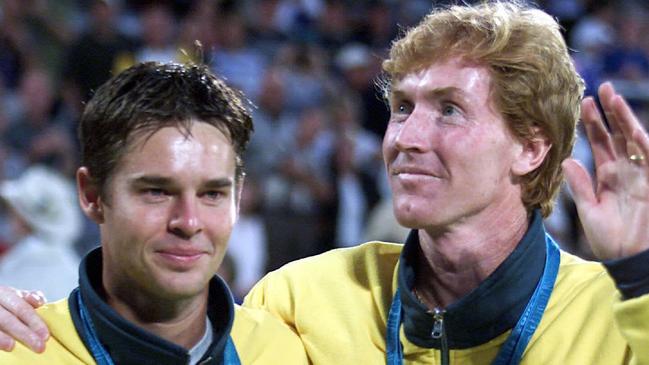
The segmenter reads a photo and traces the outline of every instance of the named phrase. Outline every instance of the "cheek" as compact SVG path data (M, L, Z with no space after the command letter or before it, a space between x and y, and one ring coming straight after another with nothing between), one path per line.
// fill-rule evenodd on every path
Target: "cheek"
M382 143L382 151L385 164L386 163L393 159L396 152L395 143L395 138L397 134L396 127L392 124L388 124Z
M212 240L216 241L227 240L229 237L236 221L237 213L235 204L233 203L220 209L215 209L211 210L205 215L204 222L206 227L210 233Z

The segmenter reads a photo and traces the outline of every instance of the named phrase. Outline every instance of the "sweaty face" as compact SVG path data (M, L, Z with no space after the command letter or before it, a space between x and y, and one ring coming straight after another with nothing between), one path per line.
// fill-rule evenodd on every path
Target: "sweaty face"
M156 132L148 138L135 138L128 152L122 158L107 185L109 201L101 204L103 219L101 230L104 261L104 284L108 287L132 288L134 295L141 293L155 297L171 299L190 298L204 292L207 284L220 266L236 216L235 154L228 138L216 128L205 123L195 122L191 130L191 136L185 137L177 128L167 127Z
M515 183L511 168L521 154L522 146L510 134L501 115L495 110L490 101L490 74L485 67L466 62L458 57L432 64L427 68L406 75L393 84L391 99L391 117L383 143L383 152L393 194L394 212L399 222L409 228L438 229L464 221L478 215L495 214L513 204L522 204L520 188Z

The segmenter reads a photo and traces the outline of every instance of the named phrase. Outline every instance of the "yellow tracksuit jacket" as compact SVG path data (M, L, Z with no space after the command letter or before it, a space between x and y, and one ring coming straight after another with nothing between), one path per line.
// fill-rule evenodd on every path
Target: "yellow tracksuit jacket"
M371 242L354 248L334 250L324 254L291 263L263 278L245 299L244 306L264 309L281 319L298 333L313 364L386 364L386 321L398 281L398 269L403 245L377 242ZM622 301L613 281L601 264L584 261L562 251L557 280L543 317L522 357L521 365L620 365L624 364L649 365L649 295ZM474 347L450 350L450 364L487 365L491 363L508 335L508 331L490 340ZM403 345L404 364L440 364L440 350L420 347L408 340L402 324L400 338Z
M308 363L305 356L303 347L296 335L286 326L271 316L267 312L235 306L235 318L231 332L231 336L235 345L242 364L304 364ZM0 352L0 364L41 365L96 364L77 333L69 313L68 300L63 300L48 304L38 309L39 313L48 325L51 335L46 345L46 351L41 354L36 354L19 343L12 352Z

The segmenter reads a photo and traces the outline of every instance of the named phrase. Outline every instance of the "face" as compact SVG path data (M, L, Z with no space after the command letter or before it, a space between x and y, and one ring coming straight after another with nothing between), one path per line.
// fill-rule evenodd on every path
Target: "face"
M104 284L109 291L111 287L132 288L134 292L170 299L187 298L206 293L207 284L220 266L237 213L237 192L235 188L235 154L229 139L216 128L205 123L195 122L191 130L191 136L187 137L175 128L167 127L156 132L148 138L136 137L106 184L108 201L98 200L100 229L104 262Z
M515 170L523 157L523 146L511 136L503 119L490 102L490 75L485 67L465 62L459 58L450 58L422 70L408 74L393 85L391 99L391 117L383 143L383 152L392 190L395 215L400 223L410 228L443 228L481 214L494 214L512 205L521 206L521 191L515 180Z

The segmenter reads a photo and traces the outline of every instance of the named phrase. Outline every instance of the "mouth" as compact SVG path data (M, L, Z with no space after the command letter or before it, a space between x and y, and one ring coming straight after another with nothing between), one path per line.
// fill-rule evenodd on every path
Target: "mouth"
M163 261L174 266L185 266L193 264L199 260L203 257L207 255L207 253L203 251L191 249L163 249L163 250L154 251Z
M440 178L440 175L418 168L400 167L390 169L392 176L404 177L415 176L430 177L435 178Z

